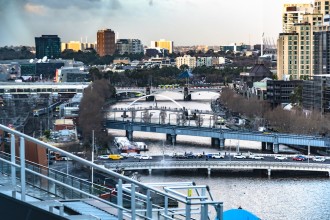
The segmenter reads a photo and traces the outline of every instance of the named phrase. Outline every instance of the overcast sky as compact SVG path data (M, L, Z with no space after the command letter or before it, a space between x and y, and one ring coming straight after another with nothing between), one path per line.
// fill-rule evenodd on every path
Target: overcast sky
M119 38L137 38L142 40L143 44L150 46L150 41L154 40L165 39L173 40L175 45L220 45L243 42L252 44L259 43L262 33L275 41L281 29L281 15L283 3L311 3L307 0L220 0L0 0L0 46L11 45L27 45L34 46L34 37L44 34L58 34L62 42L81 39L85 40L87 35L89 42L96 42L96 30L107 28L112 29L119 34Z

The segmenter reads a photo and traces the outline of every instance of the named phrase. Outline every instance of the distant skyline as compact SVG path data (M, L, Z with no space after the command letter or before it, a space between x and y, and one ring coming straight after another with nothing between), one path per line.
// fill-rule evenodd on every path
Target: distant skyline
M144 45L150 46L150 41L162 39L173 40L175 46L204 45L223 45L242 42L249 44L256 44L261 42L262 33L265 33L265 37L272 39L276 42L278 35L281 31L281 19L282 7L284 3L312 3L307 0L234 0L227 1L221 0L92 0L71 0L67 1L61 0L0 0L0 46L20 45L35 46L34 38L43 34L55 34L59 36L62 42L78 41L82 38L84 42L87 36L88 42L95 43L97 30L108 28L114 30L119 38L136 38L141 40Z

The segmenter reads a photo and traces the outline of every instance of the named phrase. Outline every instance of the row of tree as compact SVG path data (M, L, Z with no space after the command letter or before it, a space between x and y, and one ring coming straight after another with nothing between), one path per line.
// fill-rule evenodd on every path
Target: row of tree
M249 118L252 122L258 126L266 126L276 131L286 133L304 134L317 135L324 135L330 133L330 119L328 115L323 115L319 112L314 111L308 114L304 112L301 108L295 108L290 111L284 110L280 106L274 109L271 108L268 102L254 98L247 99L242 96L238 94L230 88L223 88L220 99L220 105L224 106L233 112L236 112Z
M35 54L34 54L26 47L24 46L19 49L15 49L6 47L1 47L0 50L0 60L4 60L21 59L30 59L35 58Z

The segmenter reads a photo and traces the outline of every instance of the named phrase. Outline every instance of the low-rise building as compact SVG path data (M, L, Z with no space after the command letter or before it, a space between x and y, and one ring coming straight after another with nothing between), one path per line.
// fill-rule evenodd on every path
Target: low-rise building
M291 103L291 97L297 87L301 87L304 81L300 80L293 80L289 81L281 80L270 80L268 81L267 82L267 99L270 104L274 107L278 106L278 105Z
M179 68L183 65L186 65L190 68L188 69L192 69L196 67L196 57L192 57L189 55L185 55L182 57L177 57L176 60L176 64L177 68Z
M130 54L134 54L143 53L143 46L140 40L138 39L118 39L116 43L116 49L119 54L126 54L124 53Z

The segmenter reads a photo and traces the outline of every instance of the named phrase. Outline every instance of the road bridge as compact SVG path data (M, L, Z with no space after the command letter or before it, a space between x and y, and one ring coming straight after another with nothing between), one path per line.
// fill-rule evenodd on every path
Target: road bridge
M162 133L166 134L168 140L171 140L173 144L175 144L177 135L182 135L206 137L210 137L211 139L212 145L222 148L224 147L225 139L229 139L253 141L262 142L262 148L264 149L273 150L274 153L278 153L279 149L279 144L305 146L306 148L310 146L324 148L329 148L330 144L330 140L328 137L314 136L279 133L273 133L246 131L235 131L227 129L205 127L181 126L177 126L165 124L156 124L139 122L123 121L116 121L108 118L105 122L105 128L111 129L126 130L126 135L131 141L133 138L133 132L135 131L157 133Z
M117 163L106 163L104 166L109 169L116 170L114 169L122 168L125 170L148 170L150 174L154 170L186 169L206 169L209 176L211 173L212 169L225 170L266 170L269 177L271 175L271 171L277 170L286 171L306 171L321 172L325 172L330 175L330 165L328 164L305 163L297 162L284 162L250 161L223 161L219 160L213 161L200 161L197 160L193 161L178 161L138 162L123 162L119 164Z

